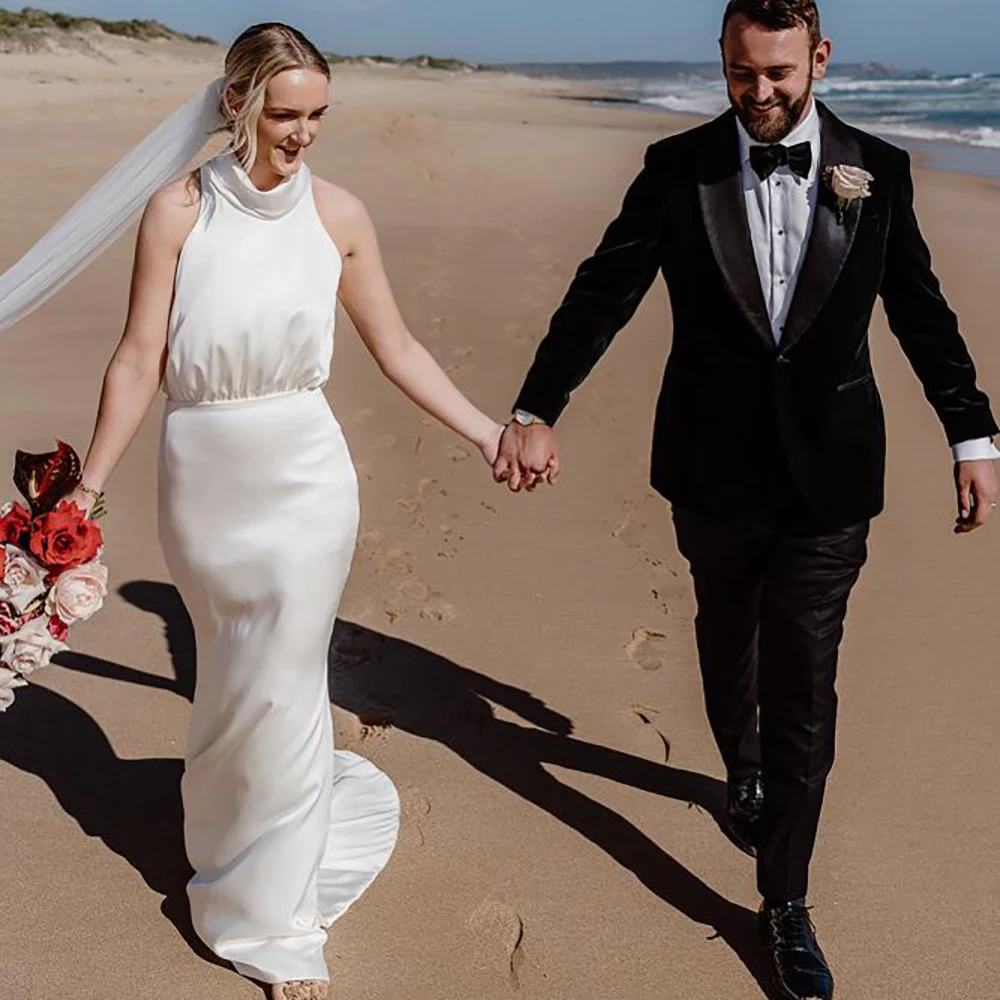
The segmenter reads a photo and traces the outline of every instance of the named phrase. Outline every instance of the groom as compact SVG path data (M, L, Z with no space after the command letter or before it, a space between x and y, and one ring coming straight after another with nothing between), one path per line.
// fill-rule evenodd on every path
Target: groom
M843 123L812 97L813 83L827 71L832 45L822 38L815 0L730 0L723 19L722 55L732 109L713 122L655 144L598 249L579 269L526 378L493 473L515 490L553 479L559 470L552 424L620 329L628 322L659 271L673 301L673 343L655 416L651 484L671 503L679 548L690 564L698 605L696 632L708 717L728 773L727 815L732 835L757 861L761 929L783 996L828 1000L834 983L806 910L807 879L826 781L834 759L835 675L848 598L865 560L869 521L882 510L885 449L883 414L869 358L868 325L877 296L953 447L959 498L958 533L986 524L998 494L991 437L998 430L955 319L943 297L915 218L908 155Z

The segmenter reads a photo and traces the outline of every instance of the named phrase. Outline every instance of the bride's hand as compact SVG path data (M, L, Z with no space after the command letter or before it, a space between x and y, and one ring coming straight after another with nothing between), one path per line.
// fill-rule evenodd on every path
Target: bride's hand
M61 499L57 507L63 504L74 504L88 517L93 517L98 498L94 496L91 492L83 490L78 487Z
M505 429L504 425L500 424L495 424L487 436L479 445L480 451L488 465L492 467L496 462L499 452L500 441Z

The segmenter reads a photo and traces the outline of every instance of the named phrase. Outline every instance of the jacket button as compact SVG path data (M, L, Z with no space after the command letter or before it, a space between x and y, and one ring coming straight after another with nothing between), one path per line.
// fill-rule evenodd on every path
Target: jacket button
M790 363L790 359L786 356L782 354L778 354L776 357L776 362L780 364L786 364Z

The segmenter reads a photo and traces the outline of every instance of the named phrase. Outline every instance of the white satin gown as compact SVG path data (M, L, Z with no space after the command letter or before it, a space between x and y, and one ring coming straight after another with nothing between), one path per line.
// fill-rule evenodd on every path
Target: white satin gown
M361 895L386 863L396 842L399 798L388 777L353 752L334 751L328 684L328 653L338 605L351 565L359 518L357 480L345 439L321 389L329 375L341 257L317 214L307 167L269 193L258 190L231 154L203 166L200 215L179 259L169 333L159 480L160 539L168 566L192 618L197 639L197 683L182 786L187 854L195 873L188 891L195 930L209 947L243 974L268 983L329 977L323 954L327 927Z

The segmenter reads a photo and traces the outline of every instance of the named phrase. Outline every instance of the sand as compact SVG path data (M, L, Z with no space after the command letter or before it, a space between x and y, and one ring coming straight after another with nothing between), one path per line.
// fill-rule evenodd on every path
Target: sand
M328 953L338 998L357 1000L600 1000L739 1000L762 997L763 959L754 934L754 867L718 830L722 770L703 714L692 632L693 599L664 504L646 486L653 404L669 342L668 298L659 282L559 424L565 470L557 488L515 498L494 485L474 450L423 417L382 378L343 318L329 393L361 472L363 528L332 671L338 744L369 756L393 777L404 801L400 844L386 872L332 932ZM955 539L950 457L932 412L879 314L872 335L890 433L889 509L874 528L871 561L853 601L842 664L839 751L813 867L814 915L843 998L997 1000L998 640L995 591L1000 527ZM262 993L188 942L177 786L191 690L190 637L156 543L155 487L159 402L109 486L108 555L115 590L101 616L73 631L73 650L0 720L0 993L7 998L258 998ZM613 214L647 144L692 120L558 100L557 88L504 77L345 69L336 73L334 110L311 160L314 170L360 194L376 219L395 292L412 328L479 405L502 418L571 275ZM0 57L0 268L12 263L78 195L166 112L218 73L218 52L118 49L112 62L80 54ZM4 335L0 381L0 468L18 447L40 452L58 436L86 448L104 367L122 329L131 251L130 235L37 314ZM918 172L919 213L986 386L1000 395L995 293L1000 224L999 192L979 178Z

